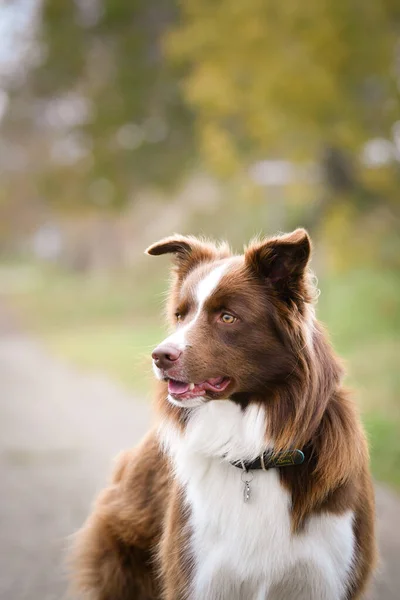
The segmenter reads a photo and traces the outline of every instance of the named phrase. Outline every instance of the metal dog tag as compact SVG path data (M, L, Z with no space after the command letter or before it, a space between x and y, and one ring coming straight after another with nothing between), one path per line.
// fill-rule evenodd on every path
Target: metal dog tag
M248 503L250 499L251 490L249 481L245 481L244 484L244 494L243 492L244 502L247 503Z
M253 474L249 471L247 471L243 469L241 477L242 481L244 485L243 494L243 499L245 503L249 503L251 496L251 489L250 484L253 478Z

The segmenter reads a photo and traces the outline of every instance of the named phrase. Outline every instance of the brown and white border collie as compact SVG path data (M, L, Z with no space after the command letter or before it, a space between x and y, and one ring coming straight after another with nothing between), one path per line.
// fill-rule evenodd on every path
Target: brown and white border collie
M352 401L342 386L342 369L314 312L315 291L308 267L311 247L306 231L299 229L290 234L251 243L243 255L232 255L228 247L178 235L154 243L147 251L151 255L173 254L175 265L168 310L173 333L153 351L153 366L161 388L157 403L158 423L138 447L120 457L111 485L99 496L92 514L77 536L74 554L74 577L83 597L93 600L347 600L361 597L375 563L374 504L365 437ZM290 457L294 451L305 456L302 464L272 463L277 457Z

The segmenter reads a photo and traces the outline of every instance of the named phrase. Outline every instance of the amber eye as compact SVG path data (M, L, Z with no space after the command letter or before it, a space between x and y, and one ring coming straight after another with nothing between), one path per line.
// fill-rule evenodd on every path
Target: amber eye
M223 313L220 317L220 319L223 323L228 324L233 324L237 319L236 317L228 313Z
M176 320L179 322L181 321L182 315L178 312L176 312L175 315Z

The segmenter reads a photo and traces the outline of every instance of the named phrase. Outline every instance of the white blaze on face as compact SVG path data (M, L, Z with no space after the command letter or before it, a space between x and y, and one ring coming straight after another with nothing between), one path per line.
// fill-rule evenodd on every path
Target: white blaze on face
M195 293L196 303L197 305L195 314L192 320L186 324L179 327L176 331L163 342L175 344L182 352L186 346L186 337L189 330L195 323L201 314L206 301L214 291L228 267L228 263L224 263L215 268L202 279L197 285Z
M196 305L196 312L192 320L186 324L179 327L175 332L165 339L163 343L171 343L177 346L182 352L185 348L187 343L186 338L188 332L198 319L202 311L205 302L217 287L219 282L229 266L229 262L225 262L217 267L216 267L201 280L197 285L195 293ZM161 379L163 378L161 371L158 369L153 360L153 371L156 378Z

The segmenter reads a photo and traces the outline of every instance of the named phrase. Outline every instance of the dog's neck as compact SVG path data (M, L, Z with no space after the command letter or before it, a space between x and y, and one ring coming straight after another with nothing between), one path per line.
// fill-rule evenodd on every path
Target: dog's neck
M253 461L265 452L273 450L273 440L267 439L267 416L265 408L261 405L253 403L244 408L237 403L227 400L209 401L198 408L189 410L185 425L181 428L174 420L166 419L160 429L161 440L164 446L168 451L173 453L177 450L177 446L184 446L187 452L230 462L241 461Z

